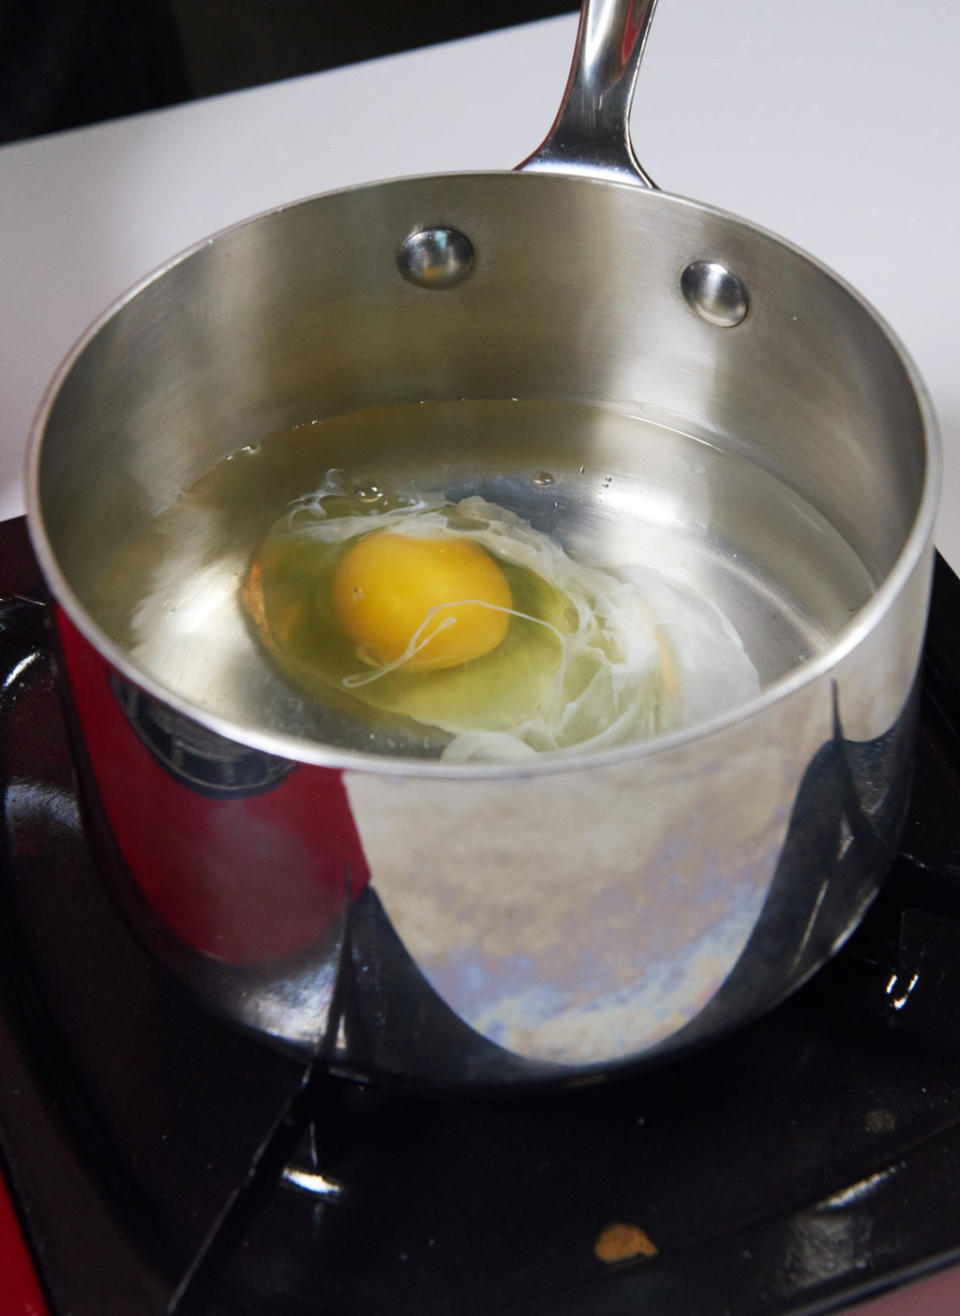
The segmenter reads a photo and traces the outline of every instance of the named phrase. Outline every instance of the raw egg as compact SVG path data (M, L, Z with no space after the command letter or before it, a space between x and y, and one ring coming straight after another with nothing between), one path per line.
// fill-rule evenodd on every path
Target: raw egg
M332 579L332 601L338 622L357 647L358 654L375 666L384 666L405 658L408 673L452 667L489 653L501 643L508 628L513 600L506 576L487 551L472 540L449 533L422 537L381 530L358 538L339 558Z
M359 511L316 495L299 500L271 527L250 570L241 596L261 644L288 681L317 700L351 704L358 717L387 713L436 735L437 754L450 761L511 762L547 753L591 752L642 740L712 716L758 693L758 675L731 625L711 604L645 567L610 569L577 561L557 542L510 511L480 498Z

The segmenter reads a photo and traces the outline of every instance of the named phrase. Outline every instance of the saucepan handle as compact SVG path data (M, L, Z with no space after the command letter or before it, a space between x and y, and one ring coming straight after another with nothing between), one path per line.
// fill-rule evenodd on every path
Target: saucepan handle
M629 119L636 78L657 0L583 0L575 50L567 86L553 126L541 146L516 168L596 177L607 181L627 181L650 188L656 187L635 156L630 136Z

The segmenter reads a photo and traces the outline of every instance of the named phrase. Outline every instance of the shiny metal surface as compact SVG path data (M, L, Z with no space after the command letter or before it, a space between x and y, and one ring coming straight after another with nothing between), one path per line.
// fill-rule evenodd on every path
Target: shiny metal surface
M548 135L539 148L520 165L520 169L573 174L654 187L654 183L636 157L630 136L629 113L638 71L657 0L587 0L583 3L571 70L558 113Z
M720 327L734 327L744 321L749 309L749 295L742 281L732 272L718 262L712 261L695 261L686 267L681 277L681 290L691 308L707 322Z
M917 373L887 327L850 287L792 246L730 215L641 186L554 173L590 132L600 135L580 174L605 161L622 181L628 97L652 5L586 5L566 107L547 145L524 172L405 180L311 199L232 228L185 254L134 291L82 341L51 386L31 441L30 529L49 584L75 625L125 679L203 729L339 778L372 876L347 920L356 970L355 1007L338 1032L337 1064L353 1072L448 1085L573 1078L659 1057L721 1033L768 1007L799 984L848 935L885 873L905 801L917 666L925 623L939 463L935 421ZM122 566L155 520L223 456L295 424L423 402L451 408L467 397L509 411L512 398L582 410L573 430L430 431L418 446L369 431L347 463L357 475L497 491L578 553L599 562L649 561L720 604L737 627L766 684L758 699L703 726L603 756L544 761L523 770L453 765L331 746L290 693L245 662L236 586L249 554L238 523L215 524L192 507L156 563L156 645L133 653L111 606ZM327 1029L329 938L314 950L251 969L167 962L226 1011L304 1050ZM400 275L395 252L428 215L469 236L475 249L470 277L438 298ZM749 312L732 333L691 312L680 275L699 261L734 271L751 298ZM181 623L172 633L159 614L172 608Z
M440 290L455 287L468 276L473 262L473 247L468 237L459 231L441 227L420 229L408 236L400 245L397 255L398 269L408 281L423 288Z

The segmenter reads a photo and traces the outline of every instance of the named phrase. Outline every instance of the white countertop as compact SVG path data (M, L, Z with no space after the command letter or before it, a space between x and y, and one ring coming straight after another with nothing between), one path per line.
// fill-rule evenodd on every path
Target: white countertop
M577 21L571 16L0 148L0 519L23 512L19 467L30 421L48 378L77 335L127 285L187 244L243 217L305 195L368 180L413 173L511 167L539 143L551 121L565 81ZM660 0L637 93L633 124L637 154L659 185L745 215L806 247L857 285L893 325L922 370L940 416L945 446L945 488L937 539L953 567L960 569L960 364L955 316L960 290L960 172L957 162L960 87L949 54L960 47L960 5L938 0L805 0ZM876 1312L934 1311L893 1296L877 1304Z

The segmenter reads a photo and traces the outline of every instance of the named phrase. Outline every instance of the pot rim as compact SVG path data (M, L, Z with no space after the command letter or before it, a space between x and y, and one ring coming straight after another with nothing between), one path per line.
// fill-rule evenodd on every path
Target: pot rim
M87 641L125 678L172 709L227 739L300 764L402 777L454 779L515 779L608 766L666 754L685 745L709 738L761 715L830 672L870 634L893 605L932 542L942 479L942 448L936 414L926 386L912 358L889 323L858 290L832 268L796 244L759 224L708 203L631 183L549 171L488 170L405 176L364 183L300 198L251 215L189 245L153 269L108 305L79 337L60 364L44 391L29 431L24 464L24 482L28 532L45 581L54 598ZM99 628L73 591L59 565L45 528L40 495L40 470L45 432L52 407L73 366L94 337L124 306L177 265L212 244L272 216L334 197L420 182L455 181L489 177L514 178L525 188L535 179L551 179L550 185L625 189L648 204L689 207L735 224L795 255L847 293L893 347L915 395L922 424L925 461L922 488L914 521L894 564L870 598L844 626L829 645L763 688L758 696L711 719L659 737L590 754L560 751L516 764L454 764L345 750L318 741L246 726L195 705L132 663L122 648Z

